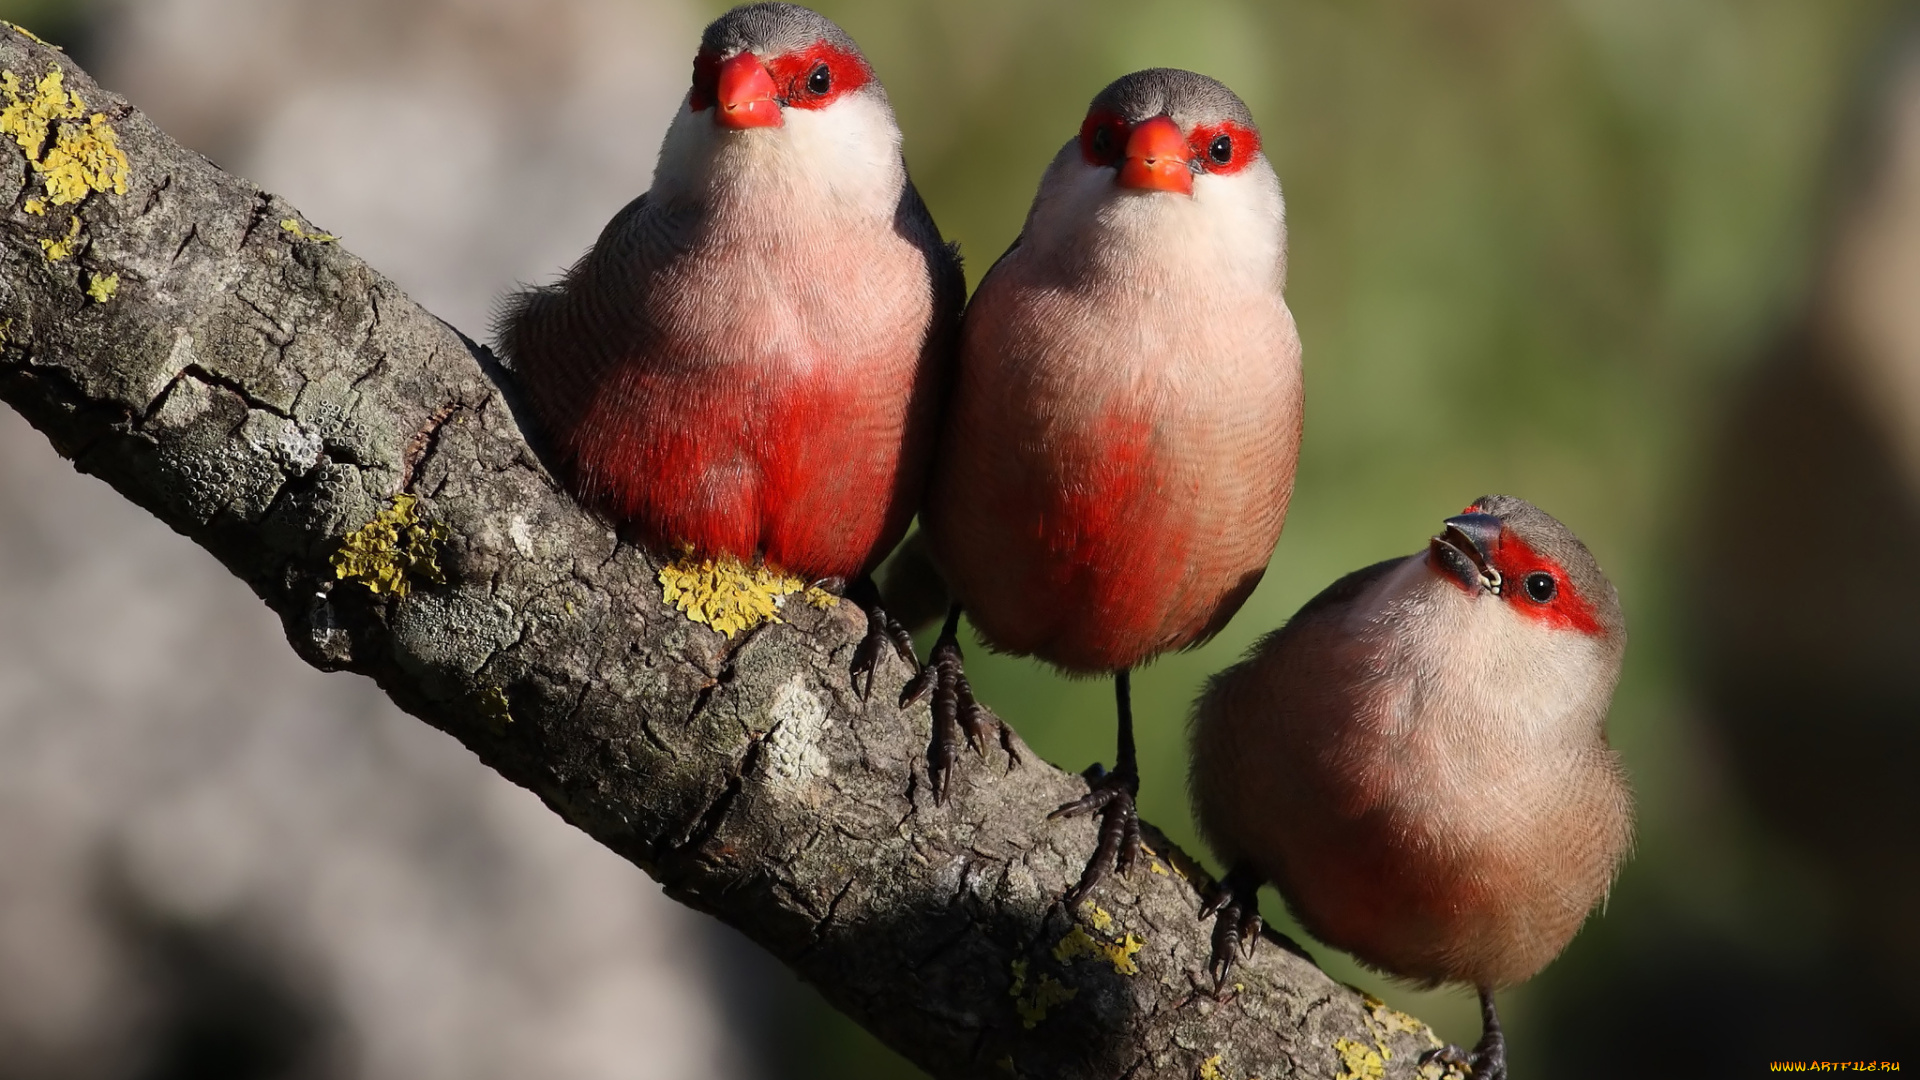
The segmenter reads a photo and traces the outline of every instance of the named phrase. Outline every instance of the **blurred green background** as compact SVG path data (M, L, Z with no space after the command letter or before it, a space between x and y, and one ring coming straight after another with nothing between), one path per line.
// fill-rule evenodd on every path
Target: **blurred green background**
M1502 999L1518 1076L1641 1074L1751 1075L1775 1056L1863 1056L1916 1034L1910 1006L1848 1020L1849 1004L1893 993L1826 960L1847 916L1806 851L1777 837L1747 805L1694 685L1685 598L1695 594L1697 505L1730 400L1808 308L1852 138L1914 10L1890 0L1448 0L1428 3L1360 1L822 0L817 6L861 42L898 109L913 177L946 234L961 243L973 283L1016 235L1042 167L1077 128L1087 101L1113 77L1146 66L1188 67L1220 78L1249 102L1289 201L1290 299L1305 345L1308 420L1295 500L1273 564L1258 592L1215 642L1137 673L1144 815L1198 854L1185 797L1184 716L1201 683L1341 573L1420 546L1442 518L1489 491L1524 495L1568 523L1596 553L1621 592L1633 637L1610 728L1639 795L1638 847L1606 906L1552 968ZM1112 687L972 648L968 668L977 691L1044 757L1072 770L1113 757ZM815 1000L796 997L781 1024L799 1073L836 1079L916 1076L905 1063ZM1479 1025L1470 995L1401 987L1309 942L1329 970L1471 1044ZM1841 1014L1831 1042L1810 1046L1748 999ZM19 22L77 26L70 2L0 3ZM1678 1033L1616 1004L1645 995ZM1267 918L1298 936L1269 892ZM1911 838L1887 859L1914 860Z

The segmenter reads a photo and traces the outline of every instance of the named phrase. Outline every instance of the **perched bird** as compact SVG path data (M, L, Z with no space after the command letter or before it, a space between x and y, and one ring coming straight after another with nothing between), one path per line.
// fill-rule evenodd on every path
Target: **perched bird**
M957 253L944 242L906 172L898 127L882 86L852 39L833 22L802 6L766 2L737 7L707 26L693 64L692 84L664 139L651 188L614 217L591 250L557 282L510 298L497 336L577 496L654 550L763 561L802 578L851 582L869 611L870 629L854 664L871 679L880 644L890 638L911 664L912 644L880 611L869 573L899 541L920 504L965 294Z
M1262 880L1275 884L1302 925L1320 939L1387 973L1428 984L1469 983L1480 993L1485 1031L1472 1056L1452 1052L1482 1080L1505 1076L1504 1046L1493 991L1526 980L1558 955L1608 888L1631 837L1631 798L1618 757L1606 742L1604 725L1626 644L1618 596L1587 548L1560 522L1522 499L1495 495L1478 500L1444 526L1425 552L1376 564L1339 579L1207 687L1193 714L1190 789L1200 829L1231 870L1206 912L1217 913L1213 970L1222 981L1243 938L1250 949L1260 926L1255 896Z
M1161 653L1205 642L1233 615L1261 577L1280 532L1292 489L1301 424L1300 342L1285 298L1286 234L1281 190L1247 106L1219 81L1186 71L1153 68L1119 78L1093 100L1078 136L1061 148L1043 177L1021 236L982 280L964 321L958 371L922 525L957 602L928 667L908 687L907 696L935 690L934 788L943 793L957 757L960 727L979 749L995 723L971 702L955 636L961 607L991 648L1040 658L1070 673L1115 674L1120 724L1117 767L1057 814L1102 813L1101 843L1071 898L1076 901L1113 867L1126 872L1140 846L1133 802L1138 786L1128 694L1128 671Z

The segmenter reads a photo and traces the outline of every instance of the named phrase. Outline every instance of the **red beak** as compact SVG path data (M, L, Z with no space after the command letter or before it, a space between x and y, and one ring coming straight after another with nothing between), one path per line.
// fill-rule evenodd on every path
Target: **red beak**
M750 51L744 51L723 62L719 70L714 120L718 125L735 130L758 127L778 127L783 123L774 81L763 63Z
M1135 125L1129 134L1118 178L1119 185L1129 188L1191 194L1193 181L1187 140L1175 123L1164 114Z

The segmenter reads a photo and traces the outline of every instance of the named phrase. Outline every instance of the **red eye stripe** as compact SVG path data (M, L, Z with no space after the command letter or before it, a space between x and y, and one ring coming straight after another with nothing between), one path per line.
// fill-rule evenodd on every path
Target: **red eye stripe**
M862 56L822 41L806 50L777 57L767 63L767 67L787 106L804 109L822 108L845 94L857 90L872 80L872 74ZM815 94L807 87L811 74L823 62L830 76L830 87L824 94Z
M1501 596L1522 615L1539 620L1556 629L1570 629L1594 636L1604 633L1591 608L1556 562L1539 554L1510 530L1503 527L1498 550L1490 560L1502 577ZM1553 598L1545 604L1535 602L1527 593L1525 581L1533 573L1546 573L1553 578L1556 586Z
M1191 133L1189 144L1195 160L1202 162L1208 172L1220 175L1230 175L1241 171L1261 149L1258 131L1233 121L1222 121L1217 123L1197 126ZM1210 151L1213 142L1223 134L1231 140L1231 159L1223 164L1213 159Z
M1080 143L1084 161L1097 166L1111 166L1118 161L1126 143L1128 126L1123 117L1109 110L1101 109L1089 112L1083 123L1080 135ZM1096 141L1103 129L1105 133L1105 146L1096 148Z
M858 54L821 42L803 52L787 54L765 63L785 106L807 109L822 108L845 93L858 89L872 80L872 72ZM696 54L688 103L690 111L696 112L713 107L716 102L721 58L711 50L703 49ZM830 76L830 88L825 94L815 95L808 88L808 78L820 63L826 63Z

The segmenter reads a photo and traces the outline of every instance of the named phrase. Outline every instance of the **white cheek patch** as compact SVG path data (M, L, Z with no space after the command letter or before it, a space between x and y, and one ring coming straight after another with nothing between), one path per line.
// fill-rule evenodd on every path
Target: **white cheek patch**
M901 135L888 109L874 97L854 93L818 110L786 108L784 118L793 168L805 177L806 186L837 204L858 212L890 214L897 205L904 182L904 170L899 166Z
M1179 274L1237 277L1263 286L1283 284L1286 237L1284 205L1277 179L1262 158L1232 176L1195 175L1193 195L1124 191L1115 184L1116 170L1079 161L1071 144L1048 172L1042 199L1036 205L1027 236L1039 255L1052 250L1078 262L1076 255L1123 269L1131 265L1155 265Z
M664 139L653 179L653 194L663 202L689 196L714 196L716 185L724 182L732 195L810 200L816 213L892 217L906 181L900 157L901 135L887 107L873 96L854 93L820 109L784 108L781 127L730 131L713 124L711 110L691 113L683 103Z
M656 198L666 200L704 188L710 164L720 150L720 133L713 122L710 110L695 113L688 108L688 99L684 98L663 139L650 189Z

